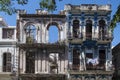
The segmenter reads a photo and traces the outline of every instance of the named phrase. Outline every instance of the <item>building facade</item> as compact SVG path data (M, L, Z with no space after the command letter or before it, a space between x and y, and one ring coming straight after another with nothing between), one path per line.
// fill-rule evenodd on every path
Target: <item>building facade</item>
M63 80L67 79L72 80L111 80L113 72L112 67L111 42L113 38L111 31L109 28L110 22L111 6L109 5L101 5L89 4L75 5L67 4L64 9L62 12L61 10L59 14L50 14L46 11L39 10L36 10L36 14L27 14L25 10L20 10L18 11L17 22L17 37L18 41L17 46L19 49L19 59L18 74L20 79L25 80L41 80L43 79L50 80L54 79ZM49 43L49 28L51 25L55 25L58 29L58 36L59 38L57 42L53 43Z
M113 60L112 58L113 62L113 64L115 69L114 72L114 76L115 80L119 80L120 78L120 66L119 62L120 58L119 60L120 56L119 53L120 55L120 43L112 49Z
M14 75L12 74L15 74L17 72L18 68L17 69L18 65L16 64L18 64L17 60L18 58L16 50L16 27L14 26L9 26L7 25L2 17L0 17L0 79L3 80L11 80L15 79Z

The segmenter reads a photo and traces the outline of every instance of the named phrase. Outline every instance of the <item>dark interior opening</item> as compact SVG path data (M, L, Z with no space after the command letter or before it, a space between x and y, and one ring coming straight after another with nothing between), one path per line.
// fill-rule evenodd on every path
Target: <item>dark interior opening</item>
M26 73L34 73L35 71L35 53L33 52L27 52L26 55Z
M92 38L92 21L91 20L87 20L86 23L86 39L91 40Z
M90 61L89 63L86 63L86 69L88 70L92 70L93 69L93 65ZM86 60L91 59L93 59L93 53L86 53Z
M79 38L79 33L80 35L79 30L79 20L74 20L73 23L73 37L75 38Z
M104 39L106 34L105 27L105 21L104 20L100 20L99 23L99 37L100 39Z
M80 59L79 56L80 58L80 53L79 49L73 49L73 70L79 70L80 64Z
M11 72L11 53L4 53L3 56L3 72Z

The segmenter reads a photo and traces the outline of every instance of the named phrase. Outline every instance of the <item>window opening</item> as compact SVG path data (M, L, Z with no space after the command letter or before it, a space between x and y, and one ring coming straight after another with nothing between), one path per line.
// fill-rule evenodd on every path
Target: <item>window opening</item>
M79 38L80 33L79 28L79 20L74 20L73 23L73 37L75 38Z
M91 40L92 38L92 21L91 20L87 20L86 23L86 39Z
M3 72L11 72L11 53L4 53L3 56Z

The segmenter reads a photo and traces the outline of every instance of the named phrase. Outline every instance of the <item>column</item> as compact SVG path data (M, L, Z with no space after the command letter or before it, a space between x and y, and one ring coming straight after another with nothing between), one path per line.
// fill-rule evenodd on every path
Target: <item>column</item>
M35 73L38 73L38 52L36 52L35 55Z
M58 58L58 73L61 72L61 56L59 60ZM59 52L59 57L61 55Z
M86 28L84 24L83 25L82 31L83 35L83 38L85 41L86 37Z
M96 31L95 29L96 33L95 31L96 35L97 40L99 37L99 26L96 25Z
M63 38L64 36L63 31L64 30L60 31L60 36L59 34L60 38L60 41L65 40Z
M67 72L68 66L68 54L66 49L65 51L65 72Z
M22 60L23 62L22 57L22 53L20 49L19 52L19 57L20 55L19 60L20 61L18 65L19 67L20 73L24 71L23 70L22 63L23 65Z
M68 33L68 25L67 21L64 25L63 30L65 31L63 33L67 35L64 35L64 39L67 39Z
M23 43L24 41L24 34L25 36L24 32L25 34L23 27L24 29L23 22L22 21L18 22L20 23L20 42Z
M69 48L68 57L68 61L69 69L72 69L72 49L70 50Z
M24 31L23 33L23 43L27 43L26 42L27 37L26 39L26 33Z
M64 56L62 52L61 54L62 54L61 66L61 71L63 74L64 70L64 58L65 54Z
M26 69L26 53L27 52L23 51L23 73L25 73Z
M14 28L14 40L16 40L16 28Z
M47 29L46 28L44 25L43 21L41 24L42 28L41 29L41 33L42 31L41 36L42 38L41 43L45 43L46 41L46 33L45 33Z
M42 70L42 63L41 54L39 50L38 53L38 73L42 72L41 68Z
M20 66L19 70L20 68L20 73L23 73L23 54L21 49L18 51L20 51L19 54L20 55L19 59L20 63L19 61L19 68Z
M70 29L71 37L73 37L73 26L70 25Z
M1 53L2 53L0 56L1 57L0 60L0 72L3 72L2 68L3 70L3 53L1 49Z
M49 73L49 56L47 52L46 61L46 72Z
M45 35L46 33L45 37L46 35L46 40L45 40L47 44L49 41L49 32L46 28L46 32Z
M42 59L42 72L45 72L45 55L46 54L42 53L43 54Z

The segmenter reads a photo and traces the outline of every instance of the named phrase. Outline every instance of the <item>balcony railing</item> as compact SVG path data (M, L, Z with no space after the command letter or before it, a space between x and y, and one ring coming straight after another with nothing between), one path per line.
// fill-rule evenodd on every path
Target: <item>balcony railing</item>
M105 65L97 65L95 66L86 64L86 70L105 70ZM69 70L80 71L80 65L72 65L72 68Z
M68 32L67 35L68 39L75 39L88 40L89 39L90 40L94 40L98 41L101 40L99 41L103 40L102 41L106 40L109 41L110 39L110 42L113 38L113 37L112 33L107 33L103 34L97 33L86 33L88 34L84 33L80 33L78 34L78 38L75 38L72 33Z
M105 65L95 65L97 66L90 65L86 65L86 70L105 70Z
M80 65L72 65L72 70L79 70L80 69Z

